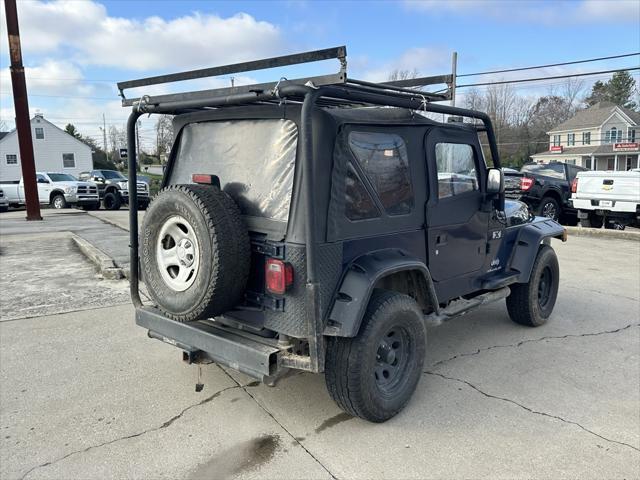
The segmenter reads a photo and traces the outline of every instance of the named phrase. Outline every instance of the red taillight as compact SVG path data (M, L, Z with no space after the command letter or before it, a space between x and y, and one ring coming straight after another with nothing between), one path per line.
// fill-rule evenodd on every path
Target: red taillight
M281 295L285 293L287 289L293 285L293 269L291 265L278 259L268 258L265 264L265 279L266 289L269 293Z
M534 184L534 180L533 178L525 177L521 177L521 185L520 183L521 190L526 191L530 189L533 185Z
M572 181L571 188L571 193L576 193L577 191L578 182L578 178L577 177Z

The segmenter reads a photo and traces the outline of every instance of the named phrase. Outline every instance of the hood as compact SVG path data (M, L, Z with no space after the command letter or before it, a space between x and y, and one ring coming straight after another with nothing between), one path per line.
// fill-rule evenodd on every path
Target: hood
M507 226L512 226L527 223L531 220L532 216L527 205L521 201L505 199L505 214L507 221Z

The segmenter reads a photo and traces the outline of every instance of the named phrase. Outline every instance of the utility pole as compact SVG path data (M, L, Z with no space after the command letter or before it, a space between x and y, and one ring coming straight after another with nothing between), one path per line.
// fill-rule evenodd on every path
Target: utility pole
M103 140L105 156L107 161L109 161L109 157L107 143L107 142L106 122L104 112L103 114L103 127L101 128L103 132Z
M35 165L26 85L22 58L16 2L15 0L5 0L5 7L11 65L10 67L16 119L15 120L19 143L20 159L25 196L28 221L37 220L42 220L40 210L36 178Z

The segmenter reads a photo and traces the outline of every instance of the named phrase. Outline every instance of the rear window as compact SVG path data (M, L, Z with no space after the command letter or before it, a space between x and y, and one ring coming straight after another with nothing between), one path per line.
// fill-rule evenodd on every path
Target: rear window
M220 179L221 187L235 199L244 215L267 218L286 222L288 218L293 186L296 152L298 136L296 124L290 120L278 119L244 120L207 122L190 124L183 128L177 162L174 164L170 184L193 183L191 178L194 173L217 175Z
M413 195L409 172L407 149L404 141L399 135L379 132L353 132L349 133L349 145L360 166L372 185L388 215L398 215L410 213L413 206Z
M560 163L554 163L556 164L525 165L521 168L521 172L526 172L534 174L548 177L561 179L565 179L565 174L564 165Z

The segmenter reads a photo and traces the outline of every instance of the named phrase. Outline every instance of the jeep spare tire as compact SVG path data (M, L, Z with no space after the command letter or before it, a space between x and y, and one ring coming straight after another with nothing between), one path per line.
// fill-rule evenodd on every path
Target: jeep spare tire
M141 263L142 275L150 296L159 308L170 318L184 322L217 316L230 309L242 299L249 273L250 263L250 243L248 234L237 205L228 194L214 186L192 185L173 185L162 189L151 203L145 215L141 235Z

